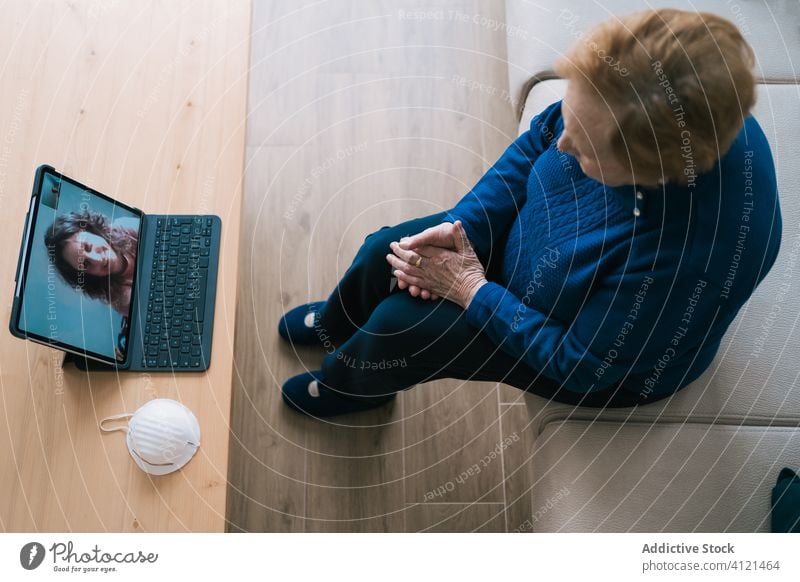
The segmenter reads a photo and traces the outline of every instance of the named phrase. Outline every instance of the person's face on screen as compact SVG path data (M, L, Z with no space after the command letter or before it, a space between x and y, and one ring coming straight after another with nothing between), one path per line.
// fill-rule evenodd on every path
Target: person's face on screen
M98 235L85 231L79 231L69 238L63 248L63 257L74 269L92 276L101 277L121 272L123 267L121 258L113 249L106 239Z

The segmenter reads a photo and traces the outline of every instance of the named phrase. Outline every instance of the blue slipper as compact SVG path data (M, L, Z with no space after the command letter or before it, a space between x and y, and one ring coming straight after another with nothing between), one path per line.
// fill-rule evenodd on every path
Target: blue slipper
M281 318L278 325L278 333L286 341L295 345L313 345L317 346L324 345L324 341L330 336L319 325L319 319L321 310L325 304L324 300L298 306L285 313Z
M282 396L285 403L292 409L304 414L315 417L324 417L366 410L378 407L395 398L396 394L386 396L374 397L344 396L323 384L321 371L314 371L295 376L286 381L282 388Z

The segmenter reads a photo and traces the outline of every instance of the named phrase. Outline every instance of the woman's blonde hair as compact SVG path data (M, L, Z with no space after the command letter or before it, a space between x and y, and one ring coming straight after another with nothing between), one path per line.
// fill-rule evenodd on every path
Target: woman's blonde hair
M556 73L603 99L614 118L614 128L609 138L613 156L633 171L636 181L673 181L693 185L697 174L710 170L718 159L726 153L755 102L754 52L734 24L716 14L666 9L638 13L604 22L579 39L566 55L556 63Z

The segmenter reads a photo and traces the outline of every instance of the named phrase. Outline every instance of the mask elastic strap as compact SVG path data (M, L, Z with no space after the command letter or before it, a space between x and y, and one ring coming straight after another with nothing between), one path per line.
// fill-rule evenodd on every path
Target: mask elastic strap
M125 413L107 417L101 420L99 424L100 429L105 432L110 432L119 431L128 432L128 426L122 426L114 428L106 428L103 426L106 422L125 418L129 418L134 415L131 413Z

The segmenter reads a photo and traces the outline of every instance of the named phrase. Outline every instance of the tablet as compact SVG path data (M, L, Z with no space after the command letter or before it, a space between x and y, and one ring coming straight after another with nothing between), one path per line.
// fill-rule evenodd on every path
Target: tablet
M47 166L40 166L37 171L20 252L10 328L14 335L108 363L117 364L126 362L142 219L142 211L125 205L91 189Z

